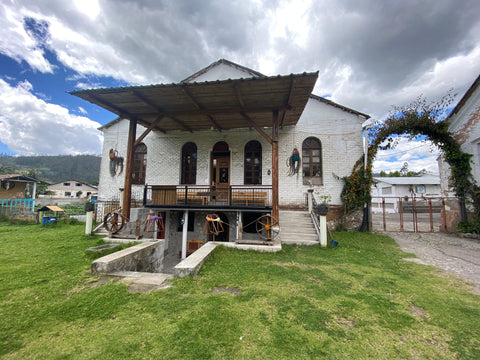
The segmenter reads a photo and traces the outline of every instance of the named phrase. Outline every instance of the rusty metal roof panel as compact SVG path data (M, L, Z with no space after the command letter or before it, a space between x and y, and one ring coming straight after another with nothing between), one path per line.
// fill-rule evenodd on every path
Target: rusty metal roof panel
M195 130L209 129L212 125L212 118L223 129L228 129L249 127L244 115L255 118L257 125L266 127L271 126L272 117L270 113L274 110L287 111L282 125L295 125L304 109L318 76L317 72L313 73L293 74L282 76L233 79L215 81L111 88L72 91L71 94L98 105L120 116L129 119L137 119L139 123L145 126L150 126L158 117L164 117L158 124L156 128L163 131L180 130L185 130L185 124Z

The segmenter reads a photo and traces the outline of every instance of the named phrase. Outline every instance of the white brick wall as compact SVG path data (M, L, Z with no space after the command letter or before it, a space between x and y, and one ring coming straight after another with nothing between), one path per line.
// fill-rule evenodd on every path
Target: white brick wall
M279 197L280 206L303 206L305 194L310 186L304 185L301 173L288 177L286 163L295 145L301 150L302 143L307 137L314 136L320 140L322 145L323 173L323 185L319 187L321 192L332 195L332 204L341 205L340 193L343 187L342 177L349 175L354 164L362 154L362 138L361 119L354 115L314 99L310 99L297 126L280 129L279 146ZM197 185L208 185L210 180L210 154L215 143L225 141L229 146L231 154L231 175L230 184L235 185L243 185L243 175L244 147L249 140L258 140L262 145L262 181L264 185L271 185L272 179L268 172L271 167L271 146L256 130L238 129L226 131L206 131L190 133L177 131L165 134L157 132L150 133L144 140L147 150L147 164L146 183L154 185L175 185L180 183L181 168L181 148L187 142L194 142L197 146ZM110 149L115 149L125 160L128 134L128 121L122 120L104 130L104 141L99 188L99 199L105 200L121 196L119 190L124 185L124 173L114 176L110 175L108 154ZM143 192L143 186L133 186L132 193L141 199ZM140 126L137 129L137 137L143 132L144 128ZM270 135L270 128L265 130Z

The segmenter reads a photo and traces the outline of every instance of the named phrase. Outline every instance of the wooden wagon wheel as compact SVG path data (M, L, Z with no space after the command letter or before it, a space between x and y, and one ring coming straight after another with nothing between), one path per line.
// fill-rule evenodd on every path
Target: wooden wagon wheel
M124 227L126 220L125 216L121 214L121 213L117 211L114 211L107 214L104 219L104 226L107 231L112 234L116 234L117 233Z
M272 240L276 238L280 233L280 229L279 222L274 217L269 214L266 214L257 219L256 224L256 230L259 236L264 239L268 240Z

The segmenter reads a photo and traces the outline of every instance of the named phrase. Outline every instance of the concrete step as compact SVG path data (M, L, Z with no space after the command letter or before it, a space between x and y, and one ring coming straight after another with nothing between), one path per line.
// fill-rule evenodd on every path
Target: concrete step
M311 245L315 245L319 243L317 234L309 213L304 211L280 211L279 215L281 228L280 241L285 244Z

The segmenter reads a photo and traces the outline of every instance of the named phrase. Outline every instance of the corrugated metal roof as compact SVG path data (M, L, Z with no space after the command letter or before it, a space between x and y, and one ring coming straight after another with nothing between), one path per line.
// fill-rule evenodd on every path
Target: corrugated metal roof
M71 94L102 107L125 119L136 119L138 123L146 127L153 126L153 130L165 132L176 130L192 131L207 130L213 127L219 130L252 127L251 120L259 127L272 127L272 111L277 110L283 126L295 125L303 111L317 79L318 72L282 76L242 78L216 81L124 87L72 91Z
M51 211L60 212L64 212L64 210L59 207L55 205L46 205L48 206L43 206L43 207L37 210L38 211Z
M3 174L1 175L0 176L0 181L9 180L13 181L26 182L32 182L41 183L41 181L21 174Z
M440 178L437 176L423 176L421 177L373 177L374 181L387 183L393 185L440 185Z

